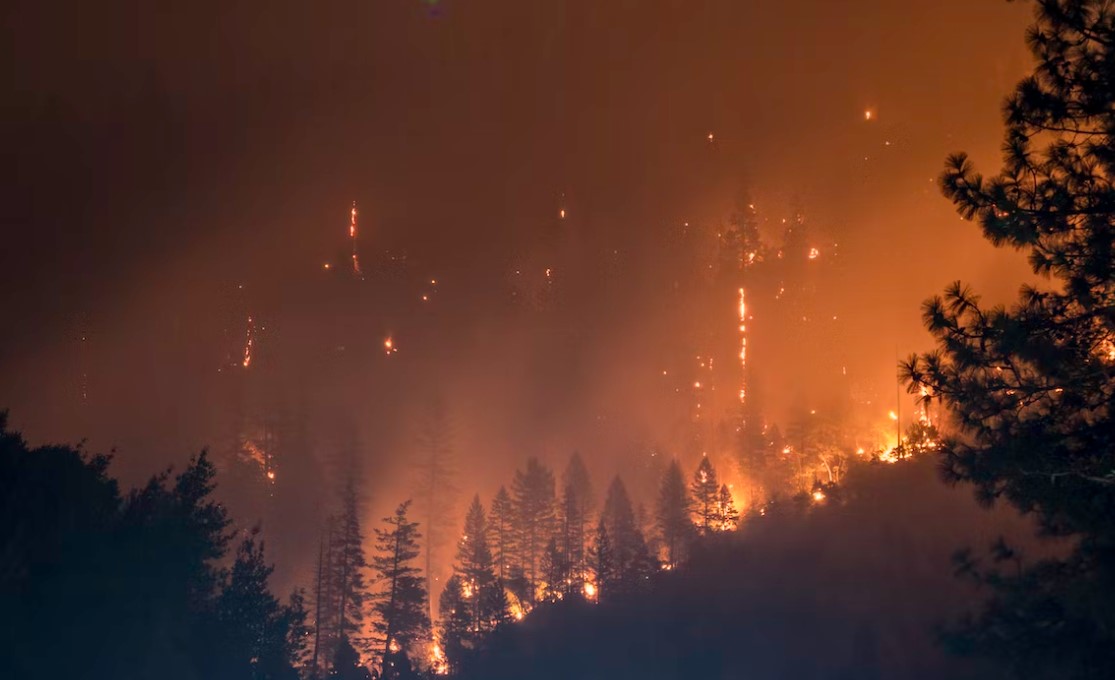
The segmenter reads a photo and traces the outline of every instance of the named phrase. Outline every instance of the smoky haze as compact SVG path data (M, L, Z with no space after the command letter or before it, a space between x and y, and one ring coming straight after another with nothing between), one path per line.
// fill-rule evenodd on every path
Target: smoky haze
M464 500L476 489L487 499L530 454L562 467L571 451L580 450L599 486L621 470L636 497L646 500L665 459L709 454L728 464L728 437L715 425L694 425L698 407L717 423L731 414L739 381L736 290L700 273L731 217L753 204L773 259L788 225L806 224L818 257L765 282L772 291L788 276L809 295L803 323L764 292L750 304L752 392L772 426L850 396L869 438L882 438L895 402L895 356L928 348L918 305L957 277L996 301L1012 294L1029 271L1016 254L996 251L941 198L935 181L947 153L964 148L987 169L998 161L999 99L1030 67L1021 36L1031 9L994 0L899 3L887 1L425 2L389 2L145 5L16 2L4 9L4 236L0 256L0 298L9 326L0 336L0 403L31 442L86 440L90 450L116 450L114 472L132 484L206 446L220 457L240 431L272 419L299 422L298 453L271 452L275 482L240 496L237 518L261 517L278 539L279 578L300 579L338 477L360 475L370 522L410 494L409 472L421 424L435 402L445 404ZM357 251L363 277L352 274L349 211L354 200L358 211ZM230 475L225 488L251 485Z

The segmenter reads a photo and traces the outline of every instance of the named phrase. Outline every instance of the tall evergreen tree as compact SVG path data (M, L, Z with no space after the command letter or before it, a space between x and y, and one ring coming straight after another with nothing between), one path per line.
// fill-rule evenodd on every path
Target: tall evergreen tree
M336 523L330 567L330 576L334 583L333 590L338 601L336 629L338 637L347 639L359 650L367 647L363 638L364 611L368 595L364 572L367 567L363 546L363 537L360 527L358 501L354 485L351 479L346 483L343 494L341 512Z
M389 661L389 657L412 648L429 635L430 628L424 580L414 562L420 556L418 524L407 518L410 500L399 505L392 516L384 518L385 528L376 529L376 551L371 564L382 589L372 597L373 608L378 616L373 625L382 646L381 678L394 677L398 670Z
M555 481L552 471L532 456L527 462L525 469L516 471L512 489L515 513L517 542L526 584L526 600L532 603L537 597L540 578L540 563L546 546L553 534L555 515Z
M551 537L543 552L540 567L542 582L542 598L551 601L555 601L563 598L565 594L571 590L570 565L567 553L560 547L556 537Z
M595 509L594 494L590 477L579 453L574 452L562 476L562 493L560 501L560 526L561 540L559 548L564 553L570 575L567 593L577 590L587 571L586 548L591 515Z
M457 496L456 478L457 474L452 445L452 428L443 403L435 399L425 417L417 437L418 455L414 470L414 496L416 500L416 510L425 525L424 564L427 592L433 594L433 579L440 570L439 560L443 547L453 532L454 512ZM435 617L431 602L431 620Z
M510 576L510 570L516 562L514 504L505 487L501 486L492 502L490 518L490 527L492 538L496 577L501 584L506 582Z
M589 550L589 562L593 577L590 591L587 583L584 593L589 599L596 599L610 596L611 592L605 592L605 588L616 582L617 578L613 547L603 517L601 517L596 526L592 544Z
M715 529L719 531L731 531L737 529L739 518L739 513L735 506L734 499L729 488L726 484L722 484L719 490L717 504L715 519Z
M635 515L625 487L620 477L616 476L609 486L601 517L612 551L612 573L605 575L605 580L599 585L604 589L616 592L627 591L640 587L652 573L652 561L647 549L644 537L637 525Z
M1036 517L1046 535L1068 538L1069 552L1025 564L1013 550L1001 544L992 551L995 564L985 565L965 556L960 566L990 590L983 612L953 631L952 639L963 649L997 658L1018 678L1108 678L1115 663L1115 439L1110 396L1115 393L1115 63L1115 6L1105 0L1039 0L1027 41L1038 63L1034 73L1020 82L1005 104L1004 165L998 175L987 179L976 172L964 153L950 157L942 179L942 188L964 218L978 220L991 243L1027 251L1034 273L1053 278L1051 290L1024 287L1014 306L987 308L960 282L924 305L924 319L940 348L934 353L912 358L903 367L912 392L940 401L960 431L940 447L947 480L972 482L980 498L990 504L999 498Z
M666 552L666 563L671 568L675 568L686 559L695 528L691 519L691 501L679 463L676 459L671 462L664 475L660 485L656 505L656 524L661 540Z
M207 677L248 678L298 678L294 668L303 640L301 599L296 595L292 600L292 606L285 607L269 592L267 582L274 568L265 562L263 542L258 538L259 531L256 527L238 545L234 561L215 604L213 624L204 628L203 668Z
M709 458L704 456L696 470L690 486L693 500L693 509L698 529L702 535L707 534L714 528L719 498L719 485L716 472Z
M495 575L490 543L490 528L479 496L475 496L466 515L463 535L459 543L454 571L462 584L462 594L468 606L469 629L476 634L486 634L505 618L506 607L503 590Z

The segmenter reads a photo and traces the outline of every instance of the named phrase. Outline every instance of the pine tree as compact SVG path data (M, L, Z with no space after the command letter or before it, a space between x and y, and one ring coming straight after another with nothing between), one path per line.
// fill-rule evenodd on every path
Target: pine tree
M586 554L587 535L592 512L595 510L594 493L589 475L579 454L574 452L563 474L560 520L561 543L559 547L564 554L570 576L565 595L577 590L587 571Z
M358 650L365 645L362 636L367 590L364 574L367 565L363 547L363 537L359 523L359 507L354 485L351 479L346 483L342 500L342 510L337 523L332 553L331 576L335 581L334 591L338 599L337 632L339 638L347 638Z
M551 537L544 550L540 566L542 581L542 598L549 601L556 601L562 598L571 588L570 567L567 553L559 547L556 537Z
M490 532L487 519L478 495L474 496L466 517L463 536L459 543L454 571L461 584L462 594L468 605L469 630L479 635L488 633L505 618L506 609L502 587L495 576L489 538Z
M493 499L491 509L490 525L492 536L496 578L502 584L508 580L512 566L517 562L516 558L514 528L515 526L513 501L502 485Z
M666 552L666 564L671 568L675 568L686 559L694 531L694 527L691 518L691 500L685 485L680 466L675 458L667 469L660 484L656 507L656 525Z
M382 677L397 677L393 673L401 672L389 662L389 658L414 646L429 635L430 627L425 586L419 570L413 563L420 556L418 524L407 518L410 500L398 505L394 514L383 519L386 528L376 530L376 550L372 567L382 588L372 599L377 618L373 625L382 646Z
M695 473L690 487L693 499L693 509L696 519L697 527L702 535L709 533L714 528L719 497L719 486L715 469L712 465L710 460L706 455L701 461Z
M613 547L604 521L602 517L598 522L594 534L594 539L589 551L589 562L593 577L590 590L586 583L584 594L590 599L600 599L612 594L605 589L617 581Z
M565 567L564 587L558 586L556 590L566 596L577 589L577 583L583 582L586 571L586 559L583 508L574 486L566 485L563 491L560 507L558 526L559 543L555 541L555 549L561 552L561 561ZM551 579L547 579L551 590L555 590L555 584ZM551 557L550 566L554 566L554 561Z
M728 486L725 484L720 487L717 504L714 528L719 531L731 531L737 529L739 518L739 513L735 506L734 499Z
M554 532L555 508L555 483L552 471L533 457L527 460L526 469L516 471L512 489L515 513L517 542L526 584L526 600L531 603L537 598L540 575L540 564L546 545Z
M472 610L471 603L465 596L462 577L455 573L447 581L439 599L440 626L438 633L439 642L449 662L451 668L458 667L461 662L471 652L474 638Z
M1067 539L1068 552L1026 564L1006 546L995 546L990 567L965 556L959 566L991 591L982 613L953 631L952 641L968 651L997 658L1017 677L1106 678L1115 666L1115 550L1115 437L1110 405L1115 386L1115 179L1115 6L1106 0L1039 0L1027 41L1038 62L1035 73L1021 81L1004 106L1006 128L1003 170L989 180L976 172L964 153L949 158L941 187L965 219L977 219L991 243L1028 251L1033 272L1054 279L1049 291L1025 287L1012 307L983 307L975 294L958 282L923 306L925 323L938 342L938 352L911 358L903 368L911 392L939 401L961 432L940 445L946 479L973 483L979 498L989 504L1000 498L1037 518L1045 534Z
M437 562L442 548L452 534L454 510L457 495L456 472L452 443L452 429L442 401L437 400L432 405L420 430L417 443L419 455L414 469L416 509L424 523L426 535L424 545L425 572L427 592L433 594L433 579L440 569ZM435 616L431 603L431 620Z
M607 590L617 592L627 591L640 587L649 577L652 571L652 561L647 549L645 540L637 525L633 509L622 480L616 475L609 487L601 517L612 551L612 564L613 570L600 585Z

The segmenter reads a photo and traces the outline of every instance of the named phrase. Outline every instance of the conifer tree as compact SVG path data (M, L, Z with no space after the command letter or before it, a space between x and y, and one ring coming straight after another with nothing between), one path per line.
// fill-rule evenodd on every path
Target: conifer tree
M585 595L591 599L596 598L603 598L612 594L607 590L617 579L612 544L603 517L597 523L592 544L589 551L589 561L593 577L593 592L586 591Z
M337 519L331 553L330 578L333 582L332 590L337 601L336 630L338 638L347 638L358 650L367 646L362 638L367 592L364 572L367 567L363 546L363 538L359 521L359 507L354 484L350 478L344 487L341 511Z
M425 526L424 565L427 593L433 593L433 580L439 570L438 561L442 549L453 532L454 516L453 510L457 500L456 468L452 444L452 428L443 403L439 400L435 400L426 415L417 438L418 455L414 470L414 491L417 511ZM432 620L434 614L432 607L430 614Z
M715 521L715 528L719 531L731 531L737 528L739 519L739 513L735 506L734 499L729 488L726 484L722 484L719 491Z
M577 574L573 580L582 579L586 569L586 545L588 541L592 515L595 510L595 494L589 474L579 453L573 452L562 477L561 517L562 521L562 543L561 548L566 555L571 573Z
M409 500L399 505L394 514L383 519L386 528L376 529L376 549L372 566L382 589L372 598L377 618L373 625L382 646L382 678L397 672L389 662L389 657L413 647L428 636L430 631L425 585L419 569L413 564L420 555L418 523L408 520Z
M644 583L652 571L652 561L647 549L644 537L636 523L635 516L625 486L617 475L609 486L601 517L612 551L612 572L600 586L616 592L631 590L638 587Z
M702 535L709 533L714 527L719 499L719 485L716 472L708 456L702 458L691 483L691 490L693 501L693 509L696 519L697 527Z
M671 568L675 568L686 559L695 528L691 519L691 500L685 485L680 465L675 458L667 469L660 484L656 507L656 525L666 553L666 564Z
M495 576L489 538L490 528L479 496L475 496L466 515L463 535L459 543L454 572L461 584L462 595L467 605L469 630L479 635L488 633L504 619L506 609L503 591Z
M515 513L517 542L525 579L527 601L532 602L537 598L540 575L540 563L546 546L553 534L555 515L555 484L553 472L532 456L527 462L525 469L516 471L512 489Z
M489 525L491 530L493 549L493 557L495 564L495 573L498 581L502 584L508 580L512 566L517 562L515 549L514 514L513 502L505 487L501 486L492 502Z
M994 178L978 175L965 153L950 157L940 183L964 219L977 219L988 241L1028 252L1034 273L1053 279L1045 291L1027 285L1011 307L987 307L959 281L924 305L924 321L938 343L938 351L910 359L903 368L911 392L938 401L960 431L940 446L946 480L973 483L979 498L989 504L1000 499L1037 518L1045 534L1065 538L1071 550L1027 564L1006 545L993 548L991 566L962 555L959 566L990 591L983 612L952 632L952 641L965 650L999 659L1017 677L1100 678L1115 668L1115 621L1113 617L1115 558L1115 453L1111 401L1115 388L1115 185L1115 6L1105 0L1039 0L1027 41L1037 61L1035 72L1021 81L1005 103L1004 166Z

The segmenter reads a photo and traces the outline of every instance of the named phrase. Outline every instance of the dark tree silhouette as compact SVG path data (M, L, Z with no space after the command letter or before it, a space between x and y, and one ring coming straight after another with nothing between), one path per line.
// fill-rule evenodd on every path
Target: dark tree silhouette
M715 529L717 509L719 500L719 486L715 469L706 455L701 461L695 473L690 486L693 500L693 510L696 520L697 527L702 535L708 534Z
M691 518L691 500L686 487L680 465L676 459L671 461L660 483L655 514L657 529L666 553L666 564L671 568L675 568L684 561L688 553L688 549L694 533L694 528Z
M977 220L991 243L1027 251L1034 272L1054 280L1049 291L1024 286L1014 306L987 308L960 282L924 305L924 318L940 349L911 359L903 367L911 391L939 401L960 429L941 449L946 479L973 483L982 501L1004 500L1037 517L1045 534L1073 538L1070 554L1026 563L1005 545L993 550L990 567L965 556L959 565L990 590L983 611L951 632L950 640L963 650L1000 659L1019 678L1109 678L1115 661L1115 441L1110 403L1115 387L1115 123L1115 6L1105 0L1040 0L1026 40L1038 62L1034 73L1020 82L1005 104L1004 166L996 176L987 179L976 172L964 153L949 157L941 187L964 218Z
M532 603L538 596L538 585L541 574L540 565L545 548L555 530L555 483L552 471L532 456L527 462L525 469L516 471L512 488L515 513L517 542L526 584L525 599Z
M20 437L6 430L6 413L0 413L0 598L3 643L0 647L0 677L25 678L87 677L123 679L290 678L305 642L300 595L282 607L266 589L270 568L264 561L262 545L252 533L241 543L229 570L218 567L232 536L227 512L211 498L216 472L205 453L193 458L177 476L165 471L122 498L116 482L108 474L109 458L59 446L30 449Z
M388 662L394 659L401 663L400 653L404 654L429 635L430 623L427 613L427 595L419 569L413 564L420 554L418 524L407 518L410 500L400 504L392 516L384 518L385 528L376 530L376 550L372 566L383 589L373 597L373 608L378 616L373 625L382 646L382 677L401 677L392 673L402 673Z
M501 486L492 501L489 526L491 530L493 546L493 556L497 580L502 584L509 578L512 565L517 562L515 555L514 516L513 502L505 487Z
M590 477L579 453L575 452L571 457L562 477L562 488L560 522L561 540L560 550L565 554L571 576L570 581L572 591L578 589L577 582L582 581L587 570L586 557L586 547L591 518L595 508L595 496Z
M601 517L611 548L611 571L605 570L605 578L597 583L604 592L627 592L643 586L653 571L652 560L648 553L644 537L636 523L631 503L622 480L617 475L609 486Z
M427 592L433 594L433 581L439 570L438 561L442 548L451 534L455 516L453 511L457 500L456 471L452 442L453 436L452 427L444 405L440 400L434 400L422 423L417 439L418 455L414 469L414 490L417 513L425 525L424 564ZM435 616L431 602L430 620Z

